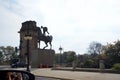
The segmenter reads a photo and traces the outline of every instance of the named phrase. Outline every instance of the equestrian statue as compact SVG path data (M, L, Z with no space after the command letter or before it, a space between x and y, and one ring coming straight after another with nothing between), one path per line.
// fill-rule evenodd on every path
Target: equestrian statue
M42 41L47 45L44 47L43 48L44 50L47 46L48 47L48 42L50 46L50 49L52 49L52 44L51 43L53 38L51 34L50 36L47 28L48 27L44 27L42 25L40 29L40 27L37 27L37 33L38 37L37 35L38 39L38 44L40 49L40 41ZM43 31L41 31L42 28ZM48 33L48 35L45 34Z

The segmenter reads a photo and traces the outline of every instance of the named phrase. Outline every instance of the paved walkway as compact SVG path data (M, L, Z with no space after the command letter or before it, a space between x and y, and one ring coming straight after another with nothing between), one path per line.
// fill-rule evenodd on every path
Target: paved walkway
M120 74L116 74L102 73L88 72L74 71L67 71L57 70L53 70L46 68L48 69L44 68L42 69L32 69L34 70L30 71L36 75L41 76L51 77L60 78L68 79L77 80L120 80Z

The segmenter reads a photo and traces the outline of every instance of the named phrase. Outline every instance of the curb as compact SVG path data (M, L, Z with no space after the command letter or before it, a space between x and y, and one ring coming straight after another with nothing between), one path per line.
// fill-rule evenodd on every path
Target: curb
M120 71L108 69L102 69L104 70L97 69L85 68L76 69L72 69L60 68L52 68L52 70L59 70L72 71L78 71L91 72L96 72L107 73L111 73L120 74Z

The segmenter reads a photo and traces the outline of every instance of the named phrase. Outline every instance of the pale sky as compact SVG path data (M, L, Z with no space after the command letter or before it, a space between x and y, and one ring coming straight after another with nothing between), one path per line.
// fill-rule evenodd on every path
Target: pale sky
M19 31L21 27L21 23L27 21L32 20L37 22L37 26L42 26L40 25L47 26L48 30L51 35L53 35L53 40L52 45L53 43L53 48L58 54L60 45L63 47L64 51L74 51L78 54L82 54L87 52L87 49L89 45L92 41L96 41L101 43L104 45L108 43L111 43L119 39L120 39L120 0L0 0L0 38L0 46L9 46L7 45L15 46L19 46L19 35L17 32ZM43 42L41 47L45 45Z

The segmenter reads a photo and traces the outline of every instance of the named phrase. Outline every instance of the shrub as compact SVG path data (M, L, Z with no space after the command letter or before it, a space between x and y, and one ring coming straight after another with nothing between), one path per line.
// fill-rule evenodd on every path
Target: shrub
M112 69L115 70L120 70L120 63L117 63L113 65Z

